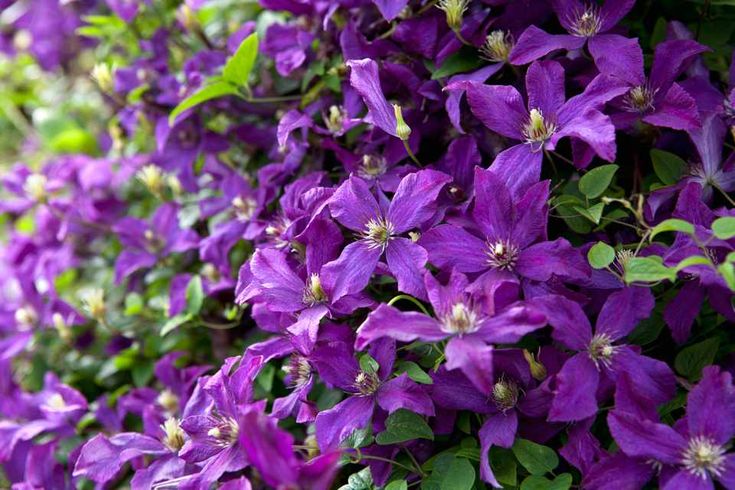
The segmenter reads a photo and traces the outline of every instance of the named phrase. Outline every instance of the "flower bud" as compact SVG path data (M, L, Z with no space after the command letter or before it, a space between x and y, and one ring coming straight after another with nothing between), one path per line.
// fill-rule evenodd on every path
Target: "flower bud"
M547 371L544 365L535 358L534 355L527 350L523 349L523 354L525 359L529 365L530 372L533 378L539 381L541 381L545 379L547 375Z
M468 0L440 0L438 6L439 9L445 12L447 25L454 31L459 31L461 28L464 14L468 6Z
M93 78L99 87L101 91L106 92L111 92L113 88L113 74L110 66L105 63L100 63L95 65L91 73L92 78Z
M145 166L137 172L136 176L146 187L153 195L160 196L162 193L164 182L163 173L159 167L153 164L150 164Z
M393 106L396 119L396 134L401 140L406 141L409 139L411 132L411 128L407 124L404 119L402 113L402 109L400 105L394 104Z

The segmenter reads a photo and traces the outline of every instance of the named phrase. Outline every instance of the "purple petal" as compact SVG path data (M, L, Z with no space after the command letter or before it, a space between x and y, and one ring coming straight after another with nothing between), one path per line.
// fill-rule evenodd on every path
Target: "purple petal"
M336 220L344 226L353 231L360 232L364 232L367 224L370 220L374 220L382 215L378 206L378 204L367 183L362 179L352 176L339 187L330 199L329 204L329 208L332 215Z
M279 121L277 131L277 138L279 146L284 146L286 143L290 134L297 129L312 127L312 119L307 115L297 110L289 110Z
M513 205L510 193L504 182L493 171L475 167L475 194L474 207L472 213L473 218L480 228L490 240L507 240L511 237L513 214Z
M680 463L682 450L686 447L686 442L682 436L669 426L641 418L636 415L613 411L608 416L608 426L615 441L625 454L634 457L651 458L662 463L674 465Z
M631 39L615 34L604 34L595 36L589 39L588 48L600 73L620 78L634 86L642 85L645 81L643 55L642 50L637 39Z
M317 443L322 451L337 447L356 430L366 428L372 418L374 407L374 401L372 397L352 396L341 402L330 409L319 412L315 422Z
M518 90L511 86L491 85L486 85L475 82L457 82L451 85L447 86L446 90L465 90L471 111L486 127L503 136L517 140L523 138L521 131L528 114L522 98Z
M251 260L250 270L259 283L260 296L268 302L268 307L271 311L284 312L298 311L304 307L303 299L305 284L292 270L286 259L286 254L275 249L264 248L256 251Z
M386 21L391 21L405 8L408 3L408 0L372 0Z
M368 344L380 338L389 337L402 342L410 342L416 340L420 340L428 342L435 342L443 339L448 335L441 330L437 320L417 312L403 312L385 304L381 304L377 309L370 314L357 331L357 336L355 348L362 351Z
M460 272L478 272L488 269L487 257L484 251L486 246L483 241L467 232L463 229L453 225L445 224L433 228L423 234L418 243L428 251L430 263L442 269L448 270L455 268Z
M560 64L554 61L539 61L533 63L528 69L526 76L526 87L528 95L528 109L538 109L547 117L553 117L566 100L564 86L564 70Z
M427 169L410 174L403 178L397 188L390 205L386 218L394 227L395 234L400 234L417 227L421 225L433 216L436 210L436 200L444 185L451 181L451 177L441 172Z
M509 344L518 342L524 335L543 327L547 324L546 318L538 309L521 304L507 308L494 316L482 321L480 327L472 336L481 338L487 342L499 344Z
M503 488L497 481L491 469L488 453L492 446L498 446L508 448L512 446L515 438L518 424L517 413L513 410L503 413L498 413L487 418L480 429L478 435L480 442L480 475L482 480L498 488Z
M727 372L720 372L719 367L711 366L704 369L701 381L688 394L687 420L690 434L694 436L706 436L711 438L719 444L726 444L735 434L735 394L731 374Z
M480 392L491 395L493 386L492 355L493 348L483 342L477 337L473 336L471 337L455 337L450 339L445 349L446 362L446 366L448 370L460 369Z
M347 65L351 68L350 79L350 83L355 90L361 95L369 111L369 116L373 124L392 136L397 136L396 128L397 122L394 110L387 101L381 87L377 63L370 59L364 59L347 61ZM397 5L402 2L386 2Z
M489 170L499 177L507 186L513 196L516 197L523 194L531 185L538 183L541 175L541 171L543 155L542 151L533 151L530 144L520 144L511 147L497 154Z
M525 30L516 43L510 54L509 61L515 65L523 65L534 61L556 50L572 50L579 49L585 45L586 38L569 35L555 35L549 34L535 26L531 25Z
M321 276L324 289L328 292L330 300L334 303L344 296L362 291L368 283L374 271L382 252L379 247L372 247L370 243L364 240L359 240L346 246L338 259L327 264L322 268Z
M574 249L567 240L560 238L553 241L537 243L520 252L515 272L524 277L538 281L548 281L553 275L580 280L588 278L590 274L589 266L578 250Z
M662 486L662 490L678 490L682 489L691 490L714 490L715 487L711 479L707 477L703 478L696 474L683 470L677 473Z
M680 86L674 83L669 87L667 92L663 96L656 98L654 112L648 114L643 117L644 121L652 125L690 131L699 128L701 125L697 109L696 101Z
M451 122L454 127L459 133L464 134L464 130L461 126L461 110L460 112L461 101L464 94L461 90L457 90L448 92L445 104L445 108ZM454 76L449 79L448 84L464 81L470 81L483 82L501 69L505 65L502 63L495 63L486 66L476 71L469 74L463 74Z
M654 469L652 465L644 461L626 456L625 454L619 453L603 459L591 467L589 471L585 474L582 484L583 488L591 490L617 490L623 488L643 488L646 483L650 480L654 473Z
M549 144L547 144L548 149L552 149L562 137L572 137L583 141L591 147L600 158L609 161L614 161L616 155L615 128L608 116L596 110L592 109L585 113L569 121L558 130L552 137Z
M596 332L608 335L613 341L624 337L630 333L640 321L649 317L655 305L655 301L650 289L642 287L626 287L610 295L603 306L597 319Z
M625 372L636 389L640 398L650 405L657 406L671 399L675 392L676 381L673 373L666 363L636 353L628 347L620 347L613 357L613 368L616 373Z
M671 330L672 336L677 343L682 344L688 339L695 319L698 315L705 297L705 291L697 281L690 281L685 283L672 300L666 305L663 315L664 320Z
M687 67L694 57L710 49L692 40L668 40L660 43L656 46L652 65L649 80L652 87L661 91L667 91L676 79Z
M530 302L537 306L544 313L553 329L552 336L555 340L574 350L581 351L586 350L592 338L592 329L588 319L579 304L561 296L552 295L539 298L535 298Z
M596 414L598 409L596 396L599 380L599 373L597 368L585 351L576 355L566 362L557 376L555 394L549 414L549 420L566 422L583 420Z
M379 406L390 413L402 408L427 416L433 416L435 413L434 407L430 397L423 387L410 379L406 373L403 374L386 382L382 385L377 393L377 402Z
M635 3L635 0L606 0L603 4L600 10L600 15L602 22L600 32L604 32L609 30L616 26L621 19L632 9Z

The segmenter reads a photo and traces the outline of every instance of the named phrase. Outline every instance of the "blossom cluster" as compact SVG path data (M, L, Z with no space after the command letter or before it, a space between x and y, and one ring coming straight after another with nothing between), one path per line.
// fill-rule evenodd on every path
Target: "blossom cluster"
M90 79L105 104L96 111L53 111L19 89L0 109L21 137L15 161L2 167L0 272L0 484L17 490L85 488L179 489L435 489L514 488L735 489L735 355L735 55L732 50L735 8L703 2L683 13L679 1L481 0L76 0L0 0L0 63L27 68L29 63L61 79Z

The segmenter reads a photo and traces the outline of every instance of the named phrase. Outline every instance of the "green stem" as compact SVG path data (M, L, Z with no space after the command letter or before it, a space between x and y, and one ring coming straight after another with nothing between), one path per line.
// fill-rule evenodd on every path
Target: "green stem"
M428 316L430 316L430 314L423 304L415 298L409 295L403 294L399 294L391 299L387 304L391 306L400 300L406 300L411 302L415 304L422 312Z
M421 166L421 164L417 158L412 151L408 143L408 140L402 140L407 153L413 162L414 161L417 165Z

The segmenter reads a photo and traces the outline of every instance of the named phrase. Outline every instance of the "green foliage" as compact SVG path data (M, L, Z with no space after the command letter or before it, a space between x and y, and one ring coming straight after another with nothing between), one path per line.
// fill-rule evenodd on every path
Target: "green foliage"
M591 266L596 269L603 269L609 266L615 259L615 250L607 244L603 242L598 242L589 249L587 256Z
M580 178L579 183L579 189L588 199L596 198L602 195L609 186L615 174L619 168L618 165L612 164L608 164L592 169Z
M433 432L426 422L420 415L405 409L400 409L390 414L386 421L386 430L376 435L376 443L383 445L387 445L400 443L420 438L424 439L433 440L434 437Z
M713 362L720 344L720 339L717 337L712 337L700 342L689 346L680 351L675 360L674 366L677 372L691 381L697 381L701 376L702 369Z
M450 453L443 453L438 456L434 462L432 471L428 478L424 479L421 484L421 490L471 490L475 484L476 474L474 467L468 460L456 456Z
M524 468L532 475L543 475L552 471L558 466L559 462L556 452L550 448L525 439L517 438L512 448L513 453Z
M672 185L678 182L680 178L687 166L686 162L676 155L659 149L651 149L650 156L655 173L664 185Z

